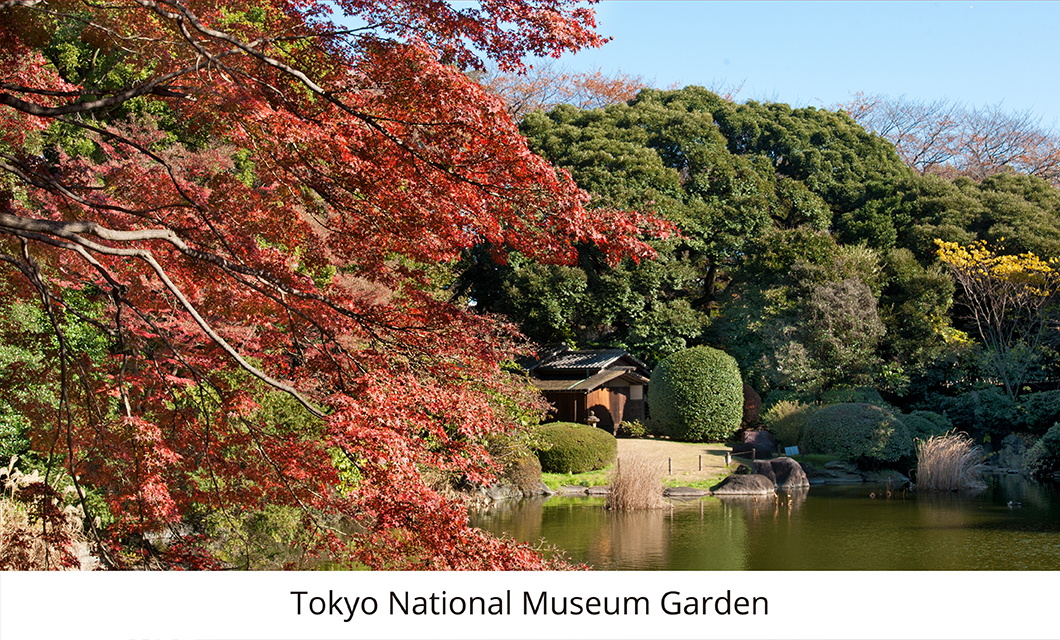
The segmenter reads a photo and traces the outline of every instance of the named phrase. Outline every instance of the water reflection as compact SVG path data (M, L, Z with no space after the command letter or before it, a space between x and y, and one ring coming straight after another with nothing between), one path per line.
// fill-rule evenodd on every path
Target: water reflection
M673 501L670 509L621 513L606 512L601 498L563 498L510 504L472 516L477 526L533 543L542 540L566 550L574 560L602 569L672 570L871 570L1060 569L1060 497L1054 484L1039 484L1014 476L993 477L987 490L977 493L916 494L883 486L819 486L762 498L730 497Z

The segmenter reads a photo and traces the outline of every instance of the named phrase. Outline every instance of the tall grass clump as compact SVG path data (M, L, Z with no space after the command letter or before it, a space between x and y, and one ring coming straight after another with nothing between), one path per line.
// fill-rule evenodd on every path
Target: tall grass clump
M661 508L667 504L662 495L663 466L661 460L654 459L644 454L630 453L619 458L610 474L610 488L605 505L607 509L624 511Z
M917 488L922 491L955 491L965 489L982 489L986 486L982 479L982 468L983 452L965 433L951 433L918 441Z

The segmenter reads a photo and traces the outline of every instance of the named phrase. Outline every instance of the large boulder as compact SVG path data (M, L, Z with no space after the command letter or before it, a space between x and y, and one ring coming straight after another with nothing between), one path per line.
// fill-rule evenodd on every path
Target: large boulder
M766 476L758 474L748 475L730 475L719 483L711 488L711 492L716 496L735 495L771 495L775 493L775 487L773 481Z
M830 461L821 466L805 463L800 465L806 474L811 485L828 484L855 484L864 482L864 478L855 464L843 461Z
M996 465L1001 468L1006 469L1022 469L1024 466L1026 453L1029 447L1025 439L1016 433L1012 433L1001 440L1001 447L996 456Z
M801 465L790 457L783 457L771 460L757 460L754 464L754 473L768 477L775 485L777 489L787 489L810 486L809 480Z
M771 432L765 429L746 429L739 431L736 435L736 442L732 445L733 453L739 455L748 455L753 450L755 459L765 459L771 457L778 450L776 440Z

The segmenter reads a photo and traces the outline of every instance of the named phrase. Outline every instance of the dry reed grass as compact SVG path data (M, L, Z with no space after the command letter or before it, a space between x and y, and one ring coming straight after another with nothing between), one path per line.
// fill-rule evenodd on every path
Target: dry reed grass
M610 474L610 487L605 505L607 509L624 511L661 508L667 504L662 495L662 479L664 471L662 460L636 452L630 452L619 458Z
M986 486L981 477L983 454L981 449L975 445L970 437L962 433L951 433L918 441L917 489L921 491L955 491L965 489L981 489Z

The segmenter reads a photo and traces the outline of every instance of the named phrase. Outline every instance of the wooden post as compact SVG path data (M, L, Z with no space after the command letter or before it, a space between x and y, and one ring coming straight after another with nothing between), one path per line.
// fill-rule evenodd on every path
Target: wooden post
M725 464L727 468L730 466L731 462L731 452L726 452L725 455Z
M668 475L672 475L672 457L671 457L669 458L668 459Z
M702 471L702 454L700 454L699 457L699 471Z

